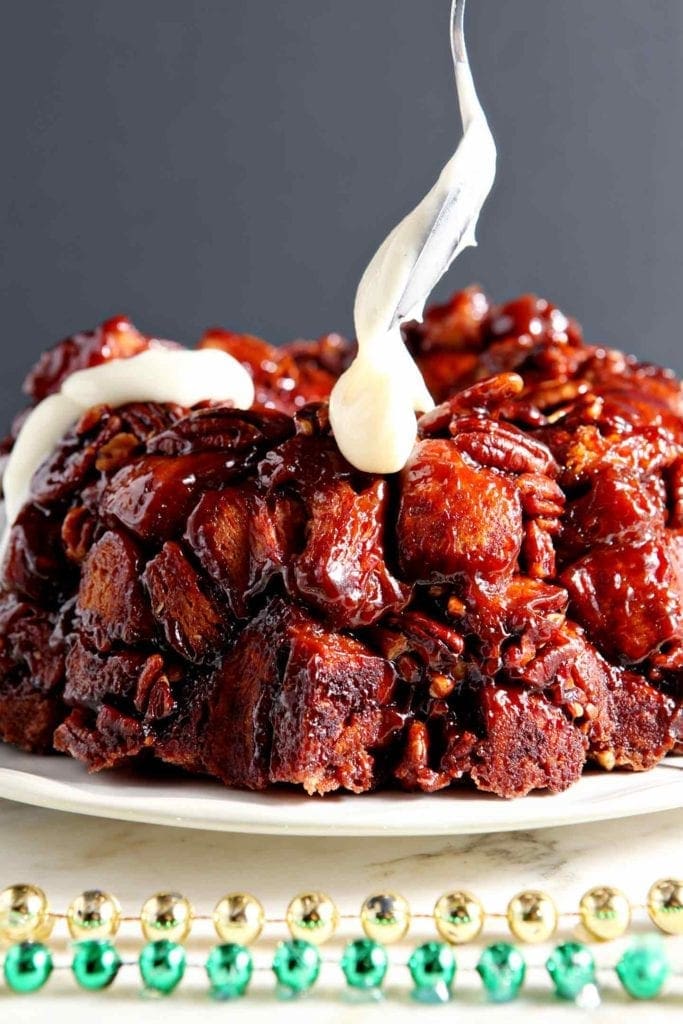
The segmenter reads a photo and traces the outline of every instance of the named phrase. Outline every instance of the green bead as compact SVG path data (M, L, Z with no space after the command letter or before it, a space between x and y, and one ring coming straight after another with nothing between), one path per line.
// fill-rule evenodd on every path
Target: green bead
M638 943L626 950L616 965L616 972L623 987L630 996L637 999L652 999L658 995L670 973L670 967L665 950L658 940Z
M388 967L388 957L384 946L370 939L359 939L349 943L344 950L341 962L341 967L349 987L366 990L380 987L384 980Z
M172 993L179 984L184 976L186 965L186 951L180 944L165 940L158 940L147 943L142 949L139 956L139 969L145 988L166 995Z
M4 974L7 986L16 993L31 993L37 991L45 985L53 970L53 963L52 956L48 948L43 944L26 941L12 946L7 951L4 963Z
M507 1002L517 997L525 980L526 972L526 965L523 955L514 945L504 942L490 945L483 951L476 967L489 997L494 1002Z
M121 959L114 945L106 940L87 940L75 944L72 965L72 971L76 981L80 987L89 990L101 990L112 984L116 977L121 966Z
M228 943L212 947L206 962L206 971L211 987L212 994L219 999L228 999L243 996L251 980L253 969L253 961L251 953L245 946L234 943Z
M595 983L595 963L593 955L585 944L577 942L567 942L556 947L546 962L546 968L552 980L558 995L562 998L570 1000L575 1000L587 986Z
M321 959L318 949L312 944L302 940L294 939L287 941L281 942L276 949L273 961L272 968L280 985L294 993L299 993L307 990L313 986L320 974Z
M428 989L443 985L450 987L454 979L456 971L455 959L449 946L444 943L433 941L419 946L413 952L408 962L408 967L416 989Z

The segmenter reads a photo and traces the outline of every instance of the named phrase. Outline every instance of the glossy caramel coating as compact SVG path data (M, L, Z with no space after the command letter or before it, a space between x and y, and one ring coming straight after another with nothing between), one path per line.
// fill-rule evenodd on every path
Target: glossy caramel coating
M563 790L578 778L586 764L642 770L654 765L681 740L683 651L683 397L677 378L610 349L584 344L578 325L545 301L528 295L496 308L475 287L428 311L424 324L407 326L405 338L440 406L419 420L419 439L404 472L388 478L360 473L342 458L329 428L325 398L353 355L353 346L336 335L275 349L260 339L214 329L200 343L223 348L251 369L258 401L248 412L204 404L191 410L150 403L89 410L33 478L31 496L13 528L0 591L0 737L28 750L63 750L97 770L152 759L218 778L228 785L259 789L278 783L300 785L309 793L396 786L428 792L459 783L512 798L534 789ZM156 345L121 318L67 340L41 358L26 387L36 401L55 390L69 371Z

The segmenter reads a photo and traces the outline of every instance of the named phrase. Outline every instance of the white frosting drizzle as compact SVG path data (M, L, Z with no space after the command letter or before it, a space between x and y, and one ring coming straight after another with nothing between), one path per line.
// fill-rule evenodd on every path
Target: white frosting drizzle
M464 0L453 0L451 12L452 46L456 83L464 134L458 148L428 195L388 236L365 271L357 291L354 314L359 351L353 363L334 386L330 399L330 419L337 443L344 456L361 471L392 474L405 466L417 435L415 413L428 411L434 404L419 371L402 342L401 323L422 318L428 296L459 253L468 246L476 245L475 232L478 216L495 179L496 153L494 141L475 89L465 47L463 29Z
M44 460L49 456L66 432L88 408L102 404L116 407L130 402L145 401L168 403L189 407L203 401L231 401L237 408L248 409L254 401L254 385L248 371L233 357L218 349L191 350L164 348L155 348L126 359L113 360L91 368L75 372L63 382L60 392L49 396L35 407L23 424L5 468L3 479L6 525L0 546L0 554L5 550L10 528L29 496L32 477Z
M56 393L39 403L26 419L17 438L3 474L3 487L6 517L8 525L13 523L27 498L31 479L35 471L56 445L72 424L76 422L82 413L83 408L60 393Z

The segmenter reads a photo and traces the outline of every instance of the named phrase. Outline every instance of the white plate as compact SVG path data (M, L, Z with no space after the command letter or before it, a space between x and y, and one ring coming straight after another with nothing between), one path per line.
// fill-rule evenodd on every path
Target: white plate
M268 834L361 836L366 835L435 835L481 833L539 828L618 818L683 807L683 757L671 758L647 774L590 772L566 792L555 796L538 794L513 801L455 789L428 796L396 793L309 798L285 790L259 794L226 789L214 782L180 778L150 778L123 771L90 776L80 764L65 758L44 758L23 754L0 743L0 797L43 807L103 817L199 829Z

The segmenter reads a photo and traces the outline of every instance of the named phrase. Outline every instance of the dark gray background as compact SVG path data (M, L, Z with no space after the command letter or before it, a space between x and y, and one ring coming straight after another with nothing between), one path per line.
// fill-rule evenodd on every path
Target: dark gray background
M350 328L353 291L365 264L385 233L426 191L460 137L447 37L448 0L3 0L0 36L0 94L2 106L0 308L0 400L8 411L19 407L18 382L36 353L62 336L117 312L128 312L143 329L190 343L211 323L257 332L274 341ZM480 247L460 257L440 293L478 279L499 299L530 289L549 296L582 321L590 338L613 343L683 369L679 342L683 285L683 4L678 0L470 0L467 24L474 73L499 146L499 180L480 223Z

